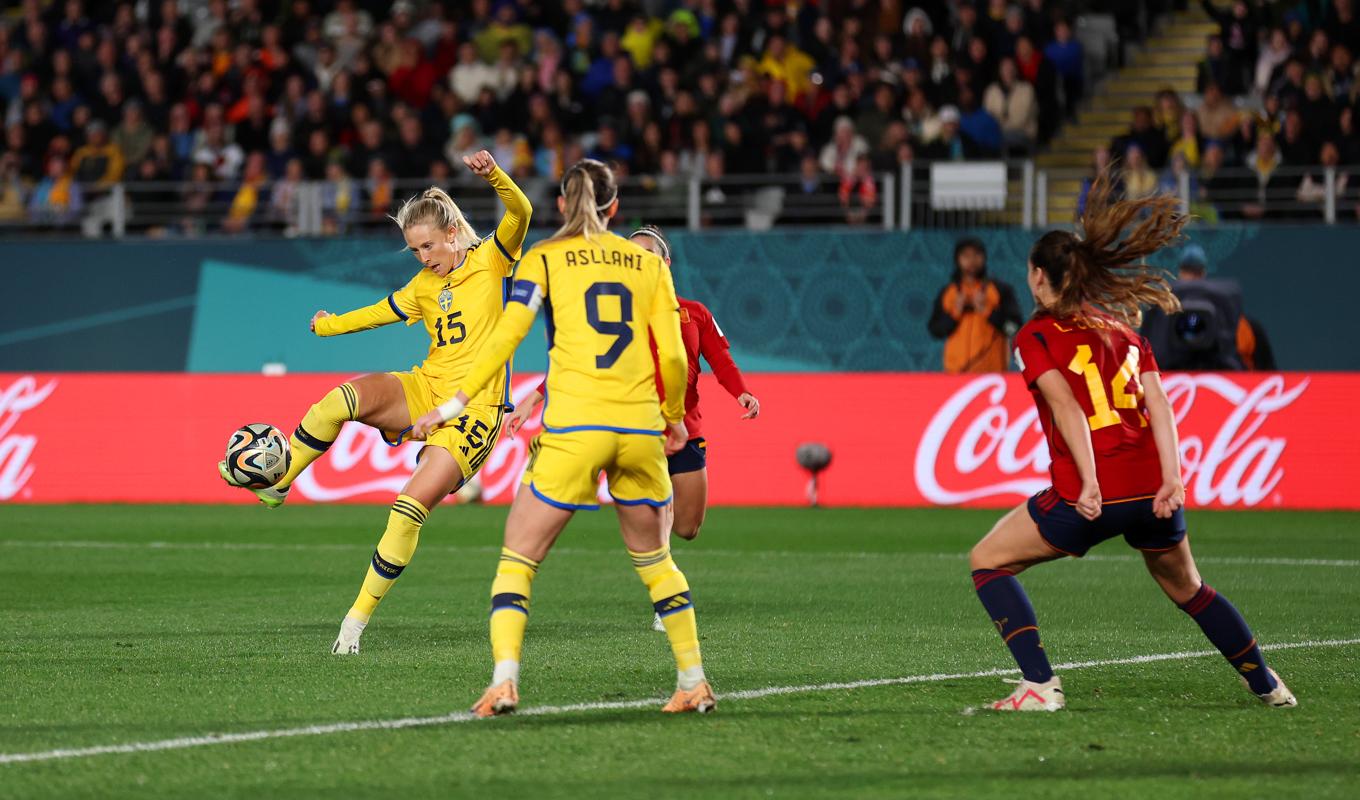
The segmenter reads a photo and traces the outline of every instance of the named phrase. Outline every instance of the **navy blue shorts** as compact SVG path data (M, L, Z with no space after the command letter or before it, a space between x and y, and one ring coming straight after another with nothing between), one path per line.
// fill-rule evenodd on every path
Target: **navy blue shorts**
M668 472L672 475L698 471L706 468L706 440L702 437L690 439L680 451L668 457Z
M1081 557L1097 544L1122 535L1129 546L1145 552L1159 552L1174 549L1187 534L1183 509L1178 509L1168 520L1155 517L1152 498L1141 498L1103 503L1101 516L1092 522L1078 513L1074 506L1063 500L1054 489L1049 488L1033 496L1028 502L1028 509L1042 536L1050 546L1070 556Z

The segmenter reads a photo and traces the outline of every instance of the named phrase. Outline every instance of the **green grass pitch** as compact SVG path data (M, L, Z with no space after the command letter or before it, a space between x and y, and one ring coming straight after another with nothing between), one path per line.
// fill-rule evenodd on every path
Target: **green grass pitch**
M1360 638L1360 514L1191 512L1191 535L1206 579L1238 604L1264 644L1324 643L1271 651L1270 659L1300 697L1298 709L1273 711L1255 701L1217 654L1067 669L1068 710L1058 714L1003 715L964 711L1008 692L1001 676L951 677L1012 666L972 591L964 554L997 514L973 511L714 509L699 541L674 547L694 589L707 670L720 696L717 714L673 717L658 712L675 679L665 636L649 631L651 608L606 512L578 514L536 580L524 664L521 707L549 712L494 720L319 733L307 726L445 715L468 708L490 676L486 618L504 508L440 508L433 513L414 561L373 619L358 658L333 658L328 648L357 588L386 513L382 507L54 507L0 506L0 797L771 797L987 797L1005 791L1033 797L1354 797L1360 784L1360 645L1335 642ZM1054 662L1100 662L1211 649L1196 626L1160 594L1133 553L1114 540L1082 562L1044 565L1024 576ZM186 748L13 761L18 754L256 731L291 731L294 735ZM934 675L914 683L728 697L723 693Z

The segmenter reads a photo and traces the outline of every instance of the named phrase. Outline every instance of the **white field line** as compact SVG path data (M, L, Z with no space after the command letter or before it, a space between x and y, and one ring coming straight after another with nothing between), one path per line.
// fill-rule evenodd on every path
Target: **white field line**
M0 539L0 546L35 548L184 550L299 551L319 550L360 553L368 549L368 545L336 543L241 542L187 541L179 542L155 541L136 542L89 540L18 540ZM687 547L676 553L682 560L697 557L734 557L757 558L767 557L820 558L832 557L873 559L892 558L935 558L953 560L967 559L967 553L939 553L769 550L743 551L698 547ZM1205 556L1195 558L1201 564L1283 566L1360 567L1360 559ZM499 553L501 548L492 546L426 544L420 548L422 552ZM1083 561L1140 562L1142 557L1128 554L1093 554L1083 557ZM608 551L566 546L552 549L554 555L574 555L595 554Z
M77 759L103 755L142 753L350 732L439 726L476 721L470 713L461 711L437 716L340 722L299 727L181 737L161 740L19 753L0 753L0 765L44 761ZM774 696L850 690L1010 675L1017 672L1015 668L996 668L962 673L942 673L842 682L757 688L718 694L719 699L726 701L754 700ZM517 716L554 716L581 712L653 708L662 703L661 697L624 701L590 702L563 705L530 707L517 712ZM1182 660L1220 655L1217 651L1185 651L1118 658L1054 664L1056 671L1069 671L1099 667ZM1353 646L1360 643L1360 638L1316 640L1264 645L1262 649L1269 651Z

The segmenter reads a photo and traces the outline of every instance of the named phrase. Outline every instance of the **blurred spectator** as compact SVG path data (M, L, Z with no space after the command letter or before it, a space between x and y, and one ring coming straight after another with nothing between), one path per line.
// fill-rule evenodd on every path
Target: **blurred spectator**
M269 218L281 226L285 235L292 237L297 231L299 212L300 194L305 177L300 159L294 158L288 161L283 174L271 187L269 199Z
M20 173L18 155L13 153L7 153L0 157L0 224L19 222L24 218L27 187Z
M870 159L867 155L862 155L857 158L854 171L842 177L838 191L838 197L841 205L845 210L845 219L848 224L861 225L867 222L869 214L878 204L878 191Z
M1073 36L1070 24L1065 20L1058 20L1054 26L1054 39L1043 48L1043 56L1053 64L1062 81L1064 100L1064 110L1069 116L1075 113L1076 108L1084 93L1084 51L1081 44Z
M1206 140L1223 140L1231 136L1238 125L1240 113L1224 96L1222 91L1217 83L1210 83L1205 89L1201 105L1196 111L1199 130Z
M1258 56L1255 68L1253 87L1257 93L1264 94L1270 85L1276 71L1288 59L1292 52L1292 48L1283 29L1278 27L1271 29L1268 40ZM1197 91L1203 92L1204 85L1197 85Z
M1112 155L1117 159L1128 160L1128 151L1135 146L1140 150L1140 154L1150 168L1158 169L1165 165L1169 145L1163 132L1154 127L1152 111L1148 106L1140 106L1133 109L1129 132L1116 138L1111 143L1110 148Z
M1097 178L1103 174L1110 173L1112 198L1118 198L1122 196L1124 191L1121 177L1118 172L1112 172L1112 156L1108 147L1099 147L1093 151L1090 171L1086 177L1082 180L1077 201L1077 211L1078 215L1084 214L1088 196Z
M998 121L979 105L971 87L962 87L960 91L959 104L959 128L964 138L972 142L978 151L984 156L993 157L1001 153L1003 142L1003 133Z
M115 143L110 142L106 124L100 120L93 120L85 127L86 143L75 150L71 160L70 177L79 182L95 185L98 189L106 190L122 178L125 166L124 155Z
M45 175L36 185L29 197L28 208L30 220L42 224L66 224L76 219L83 207L83 199L80 185L73 180L73 176L64 159L58 155L48 159Z
M1213 34L1207 37L1206 56L1197 64L1196 92L1204 94L1210 84L1215 84L1228 95L1235 96L1242 93L1243 86L1240 69L1224 50L1223 40L1219 34Z
M265 185L268 176L264 154L252 153L246 160L241 181L231 200L226 217L223 222L223 229L228 232L240 232L247 229L256 215L267 203L267 191Z
M1033 86L1020 79L1014 59L1007 57L1001 60L998 70L998 79L989 86L984 97L984 107L1000 124L1005 144L1008 149L1027 151L1035 144L1038 136L1039 109Z
M1203 141L1200 135L1198 119L1193 112L1187 110L1182 112L1178 129L1178 134L1171 144L1169 151L1169 157L1182 156L1186 161L1188 166L1195 168L1199 166L1203 145Z
M853 172L855 164L861 155L868 153L868 144L856 131L854 122L848 117L840 117L835 122L832 140L823 147L820 154L819 163L823 171L842 177Z
M1246 0L1232 0L1228 10L1220 10L1209 0L1201 0L1202 9L1220 26L1219 37L1221 45L1226 52L1230 80L1218 81L1226 93L1236 95L1246 84L1246 73L1256 65L1258 45L1258 24L1255 13Z
M1017 298L1011 286L988 276L986 248L976 237L958 240L954 252L954 268L949 282L937 295L927 327L932 337L945 340L943 354L943 370L953 373L1004 372L1007 367L1009 338L1020 328L1022 317Z
M1125 150L1121 172L1124 194L1128 199L1141 199L1155 194L1158 189L1158 175L1151 167L1140 146L1130 143Z
M1276 216L1281 214L1280 198L1292 198L1292 192L1287 189L1287 179L1279 170L1282 160L1273 137L1261 135L1258 139L1256 148L1247 160L1247 165L1255 179L1242 210L1243 215L1251 219L1259 219L1269 214Z
M127 163L137 164L143 160L149 151L155 134L151 127L145 122L141 103L134 100L124 105L122 121L112 135L112 143L120 152Z
M325 168L325 182L322 188L322 222L324 231L331 234L345 232L359 203L358 193L355 184L338 161L333 161Z

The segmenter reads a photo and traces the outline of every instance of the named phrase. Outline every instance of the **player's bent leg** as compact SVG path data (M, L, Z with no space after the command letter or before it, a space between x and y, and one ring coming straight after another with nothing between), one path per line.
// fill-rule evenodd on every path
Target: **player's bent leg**
M694 609L687 579L673 561L668 547L663 544L663 508L642 504L616 506L624 541L637 573L647 588L656 613L660 616L672 648L677 670L677 688L672 698L662 709L666 712L708 712L714 709L716 702L703 670Z
M683 539L694 540L698 535L706 517L708 488L707 469L701 469L691 472L673 474L671 478L673 489L673 516L671 520L671 532Z
M992 704L994 710L1058 710L1066 704L1060 679L1054 674L1042 644L1034 610L1016 575L1030 566L1063 556L1043 539L1026 505L1021 505L1006 514L974 548L970 554L973 581L978 597L1021 670L1023 679L1011 695Z
M1145 563L1150 573L1170 599L1194 619L1209 640L1238 672L1245 685L1265 703L1274 707L1291 707L1297 705L1296 698L1266 663L1260 647L1245 620L1229 600L1201 580L1190 549L1188 539L1182 539L1174 549L1157 552L1143 551Z
M374 552L361 588L351 608L344 618L340 632L332 648L334 654L358 654L360 646L360 638L373 613L413 557L418 544L420 531L431 509L461 482L461 470L452 456L442 448L430 447L423 450L417 469L391 507L386 528Z
M544 557L572 514L570 510L557 508L539 500L528 486L521 486L507 518L505 540L493 585L489 628L494 666L491 684L471 710L478 718L513 712L518 704L518 684L522 647L527 625L532 582Z

